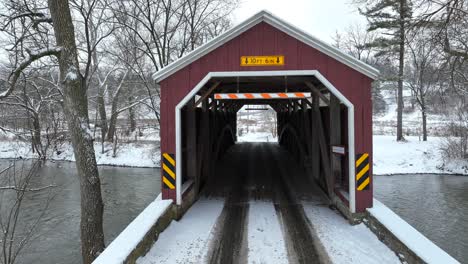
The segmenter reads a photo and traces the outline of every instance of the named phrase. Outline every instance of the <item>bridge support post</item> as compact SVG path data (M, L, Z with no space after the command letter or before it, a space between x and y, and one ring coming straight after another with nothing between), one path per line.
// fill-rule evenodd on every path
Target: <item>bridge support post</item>
M209 157L209 137L210 133L209 124L209 117L208 100L206 97L202 102L202 110L200 116L200 131L197 142L199 143L198 148L198 168L197 170L198 174L197 193L199 192L201 183L206 180L206 178L208 171L207 164Z
M317 137L319 148L321 166L324 172L323 176L325 180L325 183L328 195L331 201L333 194L333 182L332 175L330 169L330 158L329 153L330 153L329 149L327 145L324 127L323 121L321 115L320 109L318 103L316 103L313 111L316 123Z
M330 146L341 145L341 115L340 102L338 98L332 94L330 94L330 106L329 104L330 112ZM331 179L332 189L335 185L335 181L341 183L341 176L342 172L341 167L341 156L334 154L330 149L331 163Z
M316 112L318 108L319 100L317 95L313 95L312 102L312 106L310 114L311 114L310 118L311 122L311 150L312 174L315 179L318 180L320 179L320 162L319 151L318 134L318 130L317 132L318 127L317 123L318 121L315 117L315 112Z
M192 179L197 184L197 142L196 119L196 109L194 108L195 100L191 99L185 108L185 122L186 126L184 130L185 134L186 142L186 150L184 160L186 164L184 173L187 179Z

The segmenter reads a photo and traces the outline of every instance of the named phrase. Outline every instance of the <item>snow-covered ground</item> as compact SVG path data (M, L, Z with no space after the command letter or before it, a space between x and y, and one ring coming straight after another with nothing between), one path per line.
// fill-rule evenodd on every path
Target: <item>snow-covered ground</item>
M389 90L383 89L381 92L382 97L386 104L386 111L382 113L373 115L373 124L374 122L373 130L374 134L383 135L395 135L396 131L397 111L396 94L394 90ZM411 92L408 88L403 91L405 110L403 116L403 132L407 135L422 135L422 114L416 103L414 110L410 112L410 104ZM427 128L430 135L435 136L445 135L447 126L452 120L444 115L430 112L427 115Z
M249 206L248 229L248 263L287 263L288 259L286 247L281 228L274 206L271 202L251 201Z
M137 167L159 167L160 163L160 155L159 144L153 143L123 143L118 145L115 158L113 155L113 151L112 144L105 144L104 153L101 153L101 144L97 142L94 145L96 157L98 165L126 166ZM4 140L0 142L0 159L18 158L19 157L26 159L37 157L31 150L30 144L25 142ZM53 160L68 161L75 161L73 150L70 143L64 143L59 150L51 153L49 159Z
M406 136L406 142L397 142L395 136L390 136L374 135L373 140L373 173L378 175L385 174L402 174L425 173L438 173L461 174L468 174L468 163L465 161L456 161L444 162L440 147L444 138L436 137L429 137L427 142L419 141L419 138L414 136Z
M273 137L274 136L270 133L266 132L257 132L253 133L248 133L244 135L240 136L238 136L238 142L277 142L277 138Z
M443 159L441 148L445 140L445 137L436 136L432 136L446 133L447 125L451 122L450 118L440 114L430 113L427 118L429 137L427 142L421 141L421 136L410 136L406 134L422 135L421 120L421 113L417 106L413 112L405 112L403 115L403 125L406 142L398 142L395 140L397 112L396 95L393 90L382 90L381 93L387 107L385 112L374 116L373 119L374 126L373 149L373 172L378 175L385 174L439 173L468 174L468 162L461 160L455 160L447 161ZM411 94L409 89L404 89L405 105L410 105L409 99Z

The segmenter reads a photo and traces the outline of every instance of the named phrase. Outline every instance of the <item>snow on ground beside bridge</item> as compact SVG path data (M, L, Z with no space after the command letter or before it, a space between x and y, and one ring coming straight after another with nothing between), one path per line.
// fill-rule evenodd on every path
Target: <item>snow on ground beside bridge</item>
M172 221L168 228L160 234L158 239L147 254L137 260L137 264L148 264L198 263L202 263L208 252L210 239L213 238L215 225L217 219L221 213L225 202L221 200L203 199L194 204L183 217L180 221Z
M373 173L377 175L388 174L402 174L425 173L441 173L468 174L468 165L466 161L452 161L445 163L441 153L440 146L444 138L436 137L429 137L427 142L419 141L419 138L414 136L406 136L406 142L397 142L395 136L390 136L374 135L373 140Z
M350 225L338 212L330 210L328 207L324 207L308 204L304 204L304 210L319 238L325 250L330 257L332 263L340 263L355 264L365 263L369 264L396 263L401 263L396 254L392 251L377 238L375 234L362 223L354 226Z
M396 134L397 109L396 94L394 90L383 89L381 92L382 97L386 105L385 111L381 113L375 113L373 117L373 128L374 134L385 135ZM411 91L405 88L404 92L405 110L403 114L403 133L411 135L418 135L422 134L422 114L417 104L413 110L410 109L411 103ZM436 111L430 111L427 115L427 128L430 135L442 135L446 133L447 125L456 117L451 117L441 114Z
M253 132L240 136L238 136L238 142L277 142L277 138L274 138L272 134L267 132Z
M104 153L101 153L101 143L95 143L94 146L96 156L97 164L100 165L125 166L138 167L159 167L160 163L160 151L157 143L131 143L119 144L116 154L116 157L112 157L113 155L112 144L105 144ZM18 141L8 141L0 141L0 159L7 159L20 157L26 159L38 157L31 151L31 147L29 143ZM75 161L73 149L69 143L66 143L61 146L59 151L54 151L48 159L60 161Z
M251 201L249 205L248 230L248 263L267 263L276 264L287 263L288 259L286 247L281 228L274 206L271 202Z

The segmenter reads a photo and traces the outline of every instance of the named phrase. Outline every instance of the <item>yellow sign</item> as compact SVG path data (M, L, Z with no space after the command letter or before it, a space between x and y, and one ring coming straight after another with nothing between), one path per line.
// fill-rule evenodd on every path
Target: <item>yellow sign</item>
M241 56L240 61L240 65L243 66L283 66L284 64L284 56L280 55L276 56Z

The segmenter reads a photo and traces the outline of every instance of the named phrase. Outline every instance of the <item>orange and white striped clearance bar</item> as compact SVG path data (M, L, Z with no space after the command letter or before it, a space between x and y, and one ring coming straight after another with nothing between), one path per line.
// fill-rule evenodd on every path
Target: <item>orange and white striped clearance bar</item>
M311 97L311 93L294 92L295 93L220 93L214 94L214 99L217 100L226 100L247 99L298 99L309 98Z

